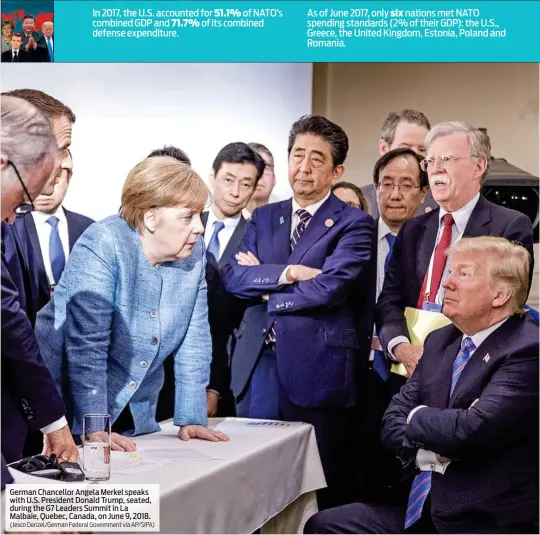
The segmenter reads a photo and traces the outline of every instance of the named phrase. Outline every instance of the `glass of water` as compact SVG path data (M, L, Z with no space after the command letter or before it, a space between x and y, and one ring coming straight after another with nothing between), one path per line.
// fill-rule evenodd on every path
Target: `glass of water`
M85 480L94 482L105 481L110 480L111 426L110 415L106 414L86 414L83 420L83 470L85 474Z

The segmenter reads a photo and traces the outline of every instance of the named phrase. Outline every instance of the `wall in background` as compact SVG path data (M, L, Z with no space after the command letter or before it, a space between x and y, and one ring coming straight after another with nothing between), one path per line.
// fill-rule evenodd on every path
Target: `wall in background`
M153 150L167 144L178 146L188 154L196 171L207 181L214 158L223 145L236 141L264 143L275 154L277 185L273 195L281 200L291 195L287 177L287 142L289 127L302 115L311 112L312 84L312 64L13 64L2 64L2 91L26 87L39 89L59 99L72 108L77 118L73 135L74 176L66 199L67 208L99 219L118 211L122 186L129 171Z
M374 164L378 156L378 144L382 122L390 111L397 111L403 108L414 108L424 112L432 124L447 120L465 120L477 126L486 128L491 139L493 156L506 158L510 163L538 176L539 168L539 65L535 64L415 63L320 63L314 65L313 109L315 113L323 114L344 128L350 138L350 149L344 179L362 185L370 183Z

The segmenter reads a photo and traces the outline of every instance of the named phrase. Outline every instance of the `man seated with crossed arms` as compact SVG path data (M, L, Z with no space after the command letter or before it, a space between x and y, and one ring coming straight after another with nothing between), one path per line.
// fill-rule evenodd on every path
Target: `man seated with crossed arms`
M410 489L400 505L385 505L355 503L318 513L308 521L304 533L538 533L539 479L539 421L539 327L524 309L528 288L530 258L525 248L498 237L463 238L448 249L449 276L443 282L444 291L443 312L454 323L431 333L426 340L422 357L411 377L394 398L385 414L382 431L382 444L402 459L405 474L410 471Z

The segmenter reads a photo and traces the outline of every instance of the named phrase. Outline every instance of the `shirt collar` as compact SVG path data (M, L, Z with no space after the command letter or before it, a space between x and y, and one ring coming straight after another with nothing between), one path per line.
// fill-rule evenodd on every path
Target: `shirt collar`
M395 237L396 235L389 228L382 218L383 217L379 217L378 224L378 242L382 241L389 233L394 235Z
M217 218L214 211L212 206L208 211L207 227L209 226L213 227L215 221L220 221L224 223L225 228L236 228L242 216L242 212L233 217L222 219L221 220Z
M478 348L485 340L490 335L497 329L505 322L510 318L508 317L503 320L479 332L474 335L470 336L476 348ZM464 339L468 336L464 334L462 339Z
M304 209L313 217L317 211L324 203L330 196L331 192L329 191L325 197L319 201L313 204L303 207L300 206L293 197L292 202L292 211L293 215L300 209Z
M453 217L455 225L459 233L463 233L470 217L480 197L480 193L477 193L474 198L459 209L451 213ZM439 227L443 216L449 213L440 206L439 215Z
M47 221L51 216L55 216L58 218L59 222L63 224L67 224L67 221L65 213L61 205L60 205L54 213L47 213L41 212L36 210L31 212L32 215L36 224L42 224L47 223Z

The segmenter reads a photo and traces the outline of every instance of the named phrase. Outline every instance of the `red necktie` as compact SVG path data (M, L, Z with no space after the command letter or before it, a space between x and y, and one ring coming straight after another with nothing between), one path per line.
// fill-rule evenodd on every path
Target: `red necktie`
M443 230L440 240L435 249L432 269L431 286L429 292L429 302L434 302L439 288L446 263L446 258L445 251L451 245L452 230L452 226L454 222L453 217L449 212L443 216ZM425 299L425 293L429 269L426 273L418 301L417 308L422 308L422 304Z

